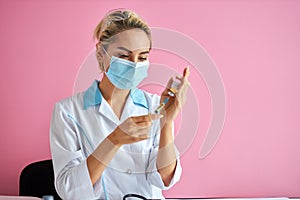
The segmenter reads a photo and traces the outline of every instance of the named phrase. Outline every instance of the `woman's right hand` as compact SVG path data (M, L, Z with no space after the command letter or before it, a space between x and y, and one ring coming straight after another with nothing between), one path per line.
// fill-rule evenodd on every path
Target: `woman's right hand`
M115 145L119 147L123 145L124 144L129 144L141 141L149 138L149 132L152 125L152 120L155 120L163 117L163 115L155 114L150 114L148 115L130 117L127 119L112 132L108 137L109 140Z

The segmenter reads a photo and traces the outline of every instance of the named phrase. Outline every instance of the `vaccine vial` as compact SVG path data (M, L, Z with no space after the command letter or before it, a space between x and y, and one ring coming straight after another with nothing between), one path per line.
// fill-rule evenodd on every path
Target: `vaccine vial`
M169 96L174 97L178 90L179 84L181 83L177 80L174 80L171 85L171 88L169 88L169 93L168 91Z
M169 89L168 94L170 97L174 97L178 90L178 89L180 82L176 81L172 81L174 82L172 83L170 88ZM165 106L169 100L169 97L168 97L166 98L165 98L163 102L155 109L155 113L157 114L161 113L160 112Z

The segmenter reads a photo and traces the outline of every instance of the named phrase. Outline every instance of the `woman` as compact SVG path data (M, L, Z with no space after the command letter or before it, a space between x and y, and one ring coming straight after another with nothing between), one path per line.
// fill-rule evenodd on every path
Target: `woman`
M107 14L95 29L95 36L98 41L96 45L96 54L100 69L104 73L101 81L96 81L85 91L56 103L53 113L50 130L50 143L55 175L55 186L58 193L63 199L85 199L121 199L124 195L132 193L142 195L147 198L163 199L162 190L169 189L180 179L181 169L174 144L173 133L173 121L184 104L189 84L188 80L189 68L184 69L183 76L175 78L179 81L177 93L173 97L168 95L171 84L175 80L171 79L160 97L141 90L136 87L147 75L147 70L149 66L149 53L151 49L151 34L148 25L138 16L134 12L127 10L117 10ZM162 114L149 114L151 109L163 102L166 98L170 98Z

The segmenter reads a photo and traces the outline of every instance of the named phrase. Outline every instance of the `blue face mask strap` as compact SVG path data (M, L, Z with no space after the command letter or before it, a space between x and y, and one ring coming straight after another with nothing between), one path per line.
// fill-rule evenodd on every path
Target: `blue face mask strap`
M110 59L110 61L112 57L111 57L103 46L102 47L103 50ZM104 71L105 72L106 72L105 65L103 65Z

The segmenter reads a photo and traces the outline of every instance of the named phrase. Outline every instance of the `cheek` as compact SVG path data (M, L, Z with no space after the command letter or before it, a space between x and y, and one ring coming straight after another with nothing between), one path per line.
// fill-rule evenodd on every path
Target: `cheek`
M107 72L110 65L110 58L105 57L104 59L101 59L100 64L102 61L102 64L104 68L105 72L106 70Z

